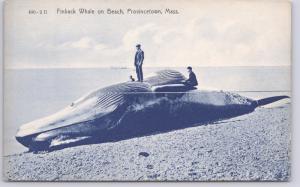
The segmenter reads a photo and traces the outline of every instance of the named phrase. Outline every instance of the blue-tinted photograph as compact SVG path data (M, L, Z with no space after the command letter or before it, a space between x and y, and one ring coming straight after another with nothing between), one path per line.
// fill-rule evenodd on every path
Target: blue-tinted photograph
M289 181L291 173L291 131L291 6L289 1L254 1L246 0L196 1L192 0L182 1L163 0L159 1L133 0L118 1L66 0L41 2L37 0L13 0L5 2L4 51L4 133L3 142L4 178L8 181L211 181Z

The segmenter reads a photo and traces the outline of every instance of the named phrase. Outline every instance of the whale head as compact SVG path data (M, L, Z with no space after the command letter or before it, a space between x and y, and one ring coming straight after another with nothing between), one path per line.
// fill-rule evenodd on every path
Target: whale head
M48 142L54 138L62 138L68 136L76 136L80 134L91 135L95 129L96 130L112 127L117 122L115 120L122 114L122 110L140 98L137 93L147 93L151 92L149 84L136 82L126 82L93 91L75 101L63 109L49 116L32 121L21 126L17 131L16 138L20 143L27 147L34 142L42 142L48 144L52 142ZM147 99L148 97L143 94L143 99ZM151 94L147 95L151 98Z

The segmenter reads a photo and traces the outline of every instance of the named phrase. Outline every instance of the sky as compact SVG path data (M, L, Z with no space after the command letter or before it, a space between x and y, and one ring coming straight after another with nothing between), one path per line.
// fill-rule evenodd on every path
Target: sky
M101 67L133 67L136 44L141 44L145 54L144 66L151 67L208 66L272 66L291 65L291 21L290 2L283 0L220 0L216 1L204 0L179 0L175 1L169 0L136 1L132 0L55 0L51 1L33 0L24 1L18 0L6 1L5 10L5 68L78 68ZM95 9L133 9L177 9L180 14L172 15L168 14L158 15L66 15L57 14L57 8L64 9L80 8ZM32 15L27 12L32 9L37 10L47 10L47 15Z

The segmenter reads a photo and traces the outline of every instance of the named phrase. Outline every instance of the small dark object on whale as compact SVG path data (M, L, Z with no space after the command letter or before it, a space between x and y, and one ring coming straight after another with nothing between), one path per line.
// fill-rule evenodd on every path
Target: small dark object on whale
M132 82L136 81L135 80L131 74L130 77L129 77Z

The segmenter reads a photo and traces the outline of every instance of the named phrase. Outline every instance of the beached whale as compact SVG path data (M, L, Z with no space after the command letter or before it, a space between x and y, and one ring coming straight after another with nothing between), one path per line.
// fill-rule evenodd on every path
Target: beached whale
M146 78L144 82L127 82L114 85L96 90L84 96L62 110L52 115L28 123L21 126L16 135L16 140L33 151L40 150L49 150L61 147L67 147L82 144L116 141L134 137L169 131L229 118L249 113L255 110L256 107L274 102L281 99L288 98L288 96L279 96L267 98L259 100L254 100L229 92L191 90L187 92L186 87L182 86L181 82L186 79L181 73L173 70L165 70L157 72L151 76Z

